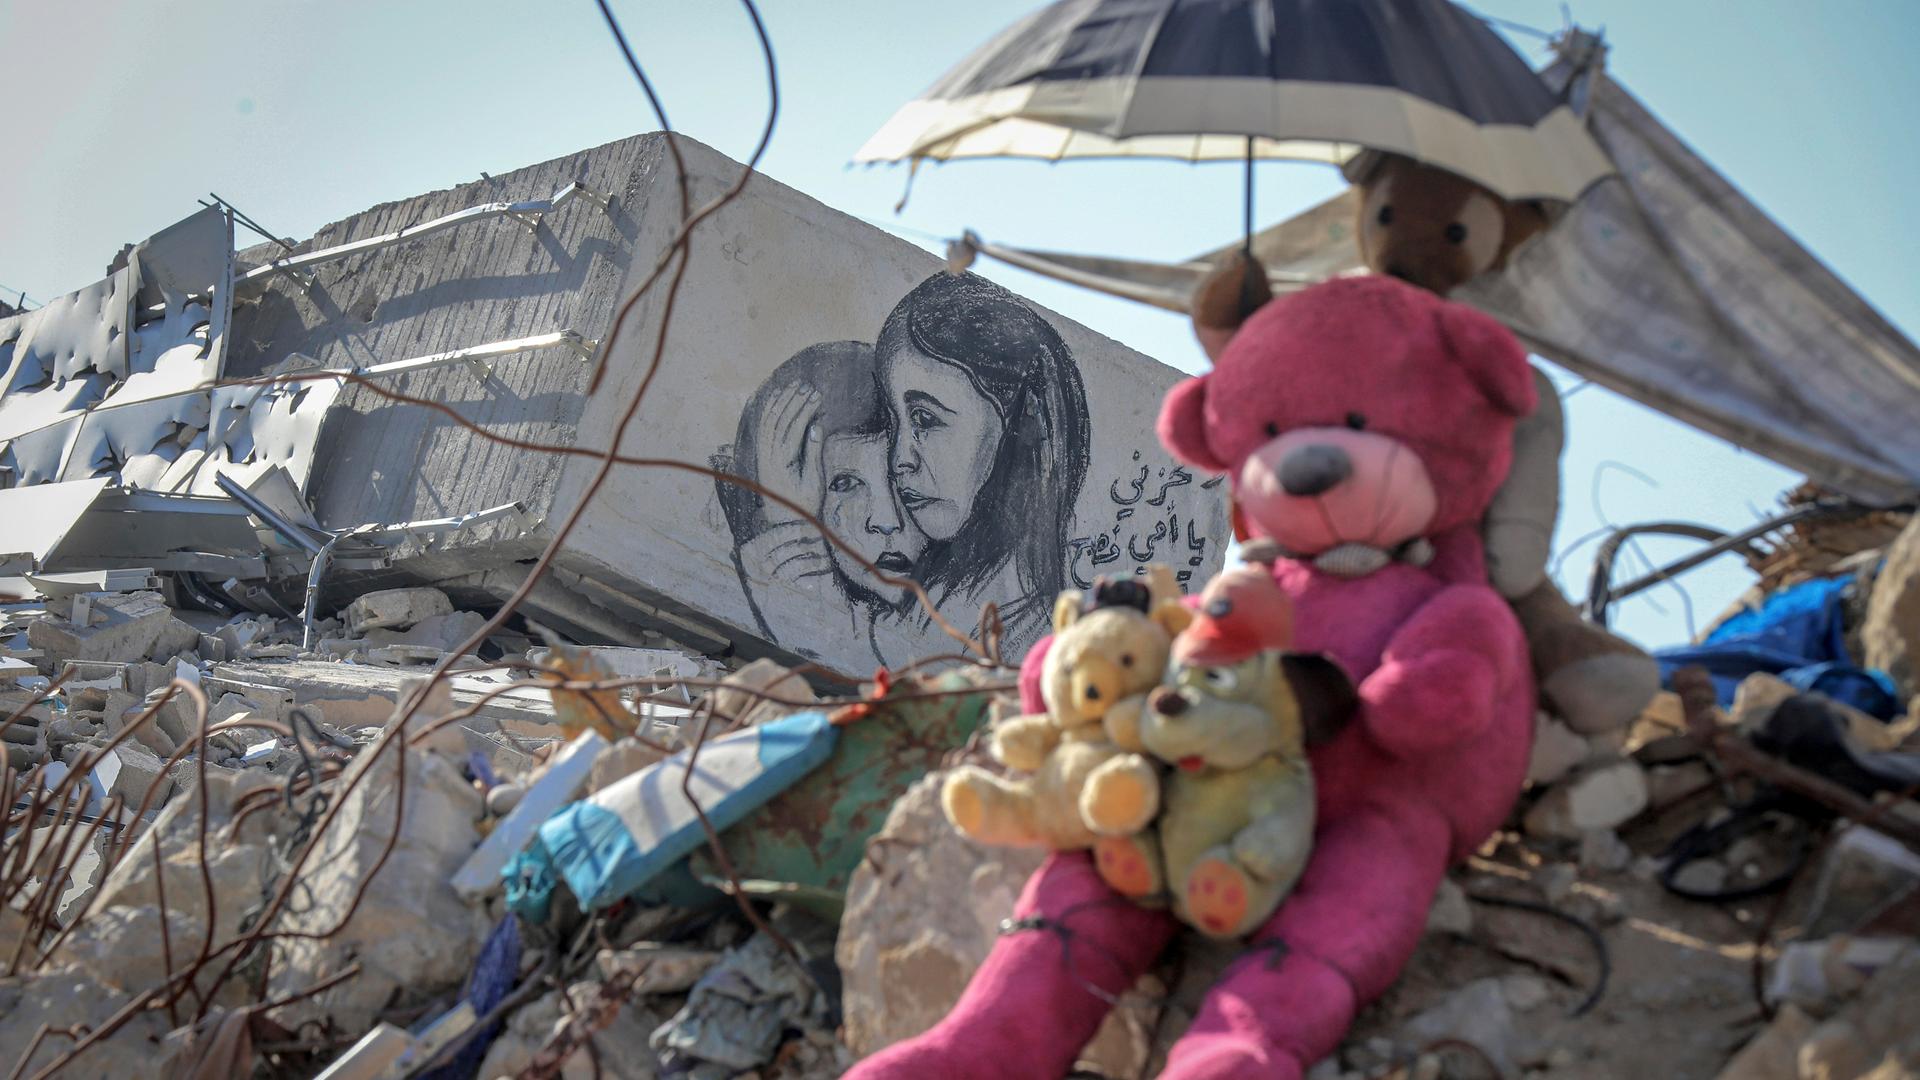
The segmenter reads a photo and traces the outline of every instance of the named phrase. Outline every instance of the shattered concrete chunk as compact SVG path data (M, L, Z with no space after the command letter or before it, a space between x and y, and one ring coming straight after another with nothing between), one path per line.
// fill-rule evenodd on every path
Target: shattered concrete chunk
M170 633L176 618L158 593L142 592L129 594L99 596L92 600L90 618L85 622L48 617L29 624L27 631L29 643L55 662L77 660L124 660L152 655L163 634Z
M1585 830L1615 828L1636 816L1646 807L1648 796L1644 771L1633 761L1621 760L1585 770L1548 791L1524 816L1524 826L1528 835L1542 838L1577 840Z
M19 1075L30 1076L47 1066L73 1044L62 1037L43 1040L29 1059L28 1050L42 1026L52 1029L96 1028L107 1022L127 1003L128 995L111 990L84 972L72 969L0 979L0 1059ZM171 1025L162 1010L136 1012L114 1037L97 1043L71 1074L143 1080L162 1076L161 1063L153 1049Z
M485 913L462 902L448 881L480 840L474 824L482 816L483 799L450 760L421 746L404 755L361 753L342 779L366 778L340 800L337 820L321 837L305 875L305 904L285 911L276 928L317 933L331 930L352 912L341 931L326 940L284 939L276 944L270 993L281 994L307 986L358 958L363 967L362 975L290 1010L297 1016L330 1016L347 1030L365 1030L397 990L414 1002L460 987L489 928ZM404 807L395 807L399 763L406 769ZM394 841L377 877L370 874L389 846ZM396 839L395 809L402 809Z
M1438 1041L1452 1039L1470 1043L1483 1051L1506 1078L1519 1076L1519 1060L1532 1056L1523 1045L1525 1041L1516 1019L1504 978L1483 978L1466 984L1401 1026L1397 1041L1406 1049L1415 1050Z
M458 611L424 618L405 630L375 628L366 630L362 638L369 648L392 647L430 651L440 654L451 653L483 627L487 621L485 617L473 611Z
M1611 829L1590 829L1582 833L1578 857L1580 869L1589 874L1613 874L1625 871L1633 860L1633 850Z
M349 605L343 615L350 632L357 636L376 628L407 628L433 616L450 614L455 610L447 595L439 589L421 587L385 590L364 594Z
M1531 784L1548 785L1560 779L1586 759L1589 747L1586 739L1565 724L1544 711L1536 712L1534 740L1526 778Z
M770 660L760 658L722 680L726 685L714 691L711 696L714 709L719 716L735 718L738 722L749 725L762 724L804 708L767 700L767 696L810 704L818 699L805 679L783 666Z
M1442 880L1429 912L1426 928L1427 933L1445 933L1464 937L1472 934L1473 916L1471 905L1462 886L1450 877Z
M1832 845L1819 872L1805 925L1805 936L1814 939L1856 931L1869 919L1905 897L1920 895L1920 857L1886 834L1861 826L1849 827Z
M1874 581L1860 633L1865 665L1887 672L1902 690L1902 696L1920 693L1920 515L1915 516L1887 550L1885 565Z
M980 847L956 833L940 808L939 791L947 773L937 770L918 781L895 804L879 834L869 844L870 857L852 874L835 954L842 977L843 1037L857 1058L923 1032L947 1014L998 936L998 924L1010 916L1021 889L1045 856L1039 850ZM1142 1075L1155 1040L1153 999L1136 988L1124 996L1081 1055L1081 1061L1105 1076ZM1141 985L1158 985L1147 975Z
M160 909L157 905L131 906L120 905L93 912L56 950L51 960L55 965L77 967L118 990L137 992L163 983L167 976L167 956L163 942L170 940L176 966L180 964L187 949L196 948L206 933L204 919L169 905L166 914L167 932L163 940Z
M638 995L653 995L682 992L690 989L721 960L722 953L703 948L647 943L641 943L622 950L603 949L596 955L596 964L603 978L610 978L625 972L633 978L632 991Z

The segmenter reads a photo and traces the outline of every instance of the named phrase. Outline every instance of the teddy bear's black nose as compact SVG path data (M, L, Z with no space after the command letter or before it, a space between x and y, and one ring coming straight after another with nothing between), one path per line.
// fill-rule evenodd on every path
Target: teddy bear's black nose
M1186 711L1188 703L1183 696L1169 688L1163 687L1156 689L1150 696L1149 703L1154 712L1165 716L1178 716Z
M1337 447L1325 445L1308 445L1289 452L1281 464L1279 478L1283 489L1290 495L1304 497L1322 494L1346 479L1352 472L1351 461L1346 453Z

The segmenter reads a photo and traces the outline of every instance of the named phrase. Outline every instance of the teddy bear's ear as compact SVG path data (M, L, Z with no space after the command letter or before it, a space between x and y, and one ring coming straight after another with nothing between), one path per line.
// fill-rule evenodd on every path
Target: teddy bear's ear
M1500 249L1489 269L1497 270L1505 267L1511 255L1524 243L1547 228L1550 221L1542 204L1534 200L1507 201L1503 205L1504 225Z
M1273 298L1266 268L1251 252L1242 250L1229 255L1200 282L1189 304L1195 333L1210 360L1217 361L1234 334L1252 313Z
M1169 599L1156 604L1150 616L1171 638L1177 636L1188 628L1194 620L1193 611L1180 601Z
M1180 382L1169 390L1157 420L1156 429L1161 442L1174 457L1185 463L1214 474L1226 473L1230 467L1215 456L1207 443L1205 409L1208 376L1198 376Z
M1535 387L1524 349L1512 333L1488 315L1456 302L1447 302L1440 305L1437 317L1442 338L1452 358L1469 372L1474 382L1504 411L1515 417L1530 415L1537 403Z
M1077 621L1082 611L1084 600L1083 594L1076 590L1066 590L1059 595L1054 606L1052 621L1053 629L1056 634L1063 632Z
M1151 598L1155 603L1170 599L1177 600L1182 594L1173 568L1165 564L1153 563L1146 566L1140 576L1147 588Z
M1305 746L1311 748L1326 743L1338 735L1357 714L1360 703L1356 688L1347 673L1337 662L1322 654L1289 653L1281 657L1282 672L1292 691L1298 707Z

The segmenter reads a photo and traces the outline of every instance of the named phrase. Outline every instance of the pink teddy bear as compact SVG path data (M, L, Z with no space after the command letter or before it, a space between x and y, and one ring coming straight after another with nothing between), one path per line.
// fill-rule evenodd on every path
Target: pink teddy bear
M1196 467L1231 476L1243 527L1281 550L1272 573L1296 605L1296 648L1334 657L1356 680L1361 706L1355 723L1311 752L1318 821L1311 858L1296 888L1212 990L1161 1074L1169 1078L1294 1078L1336 1048L1356 1012L1397 980L1422 934L1430 902L1447 867L1469 855L1502 822L1523 785L1535 692L1523 637L1511 610L1488 584L1478 523L1508 469L1513 425L1535 405L1525 353L1510 333L1482 314L1390 278L1338 279L1266 304L1244 324L1210 373L1175 386L1163 406L1158 433L1174 455ZM1175 933L1171 915L1125 903L1101 881L1085 852L1056 854L1029 882L1010 925L947 1018L926 1033L877 1053L847 1075L862 1080L1063 1077L1117 995L1149 969ZM1025 706L1036 709L1044 641L1027 656L1021 676Z

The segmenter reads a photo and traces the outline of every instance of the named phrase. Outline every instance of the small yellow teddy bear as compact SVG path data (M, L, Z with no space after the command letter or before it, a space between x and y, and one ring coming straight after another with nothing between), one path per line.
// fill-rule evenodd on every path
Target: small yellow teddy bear
M1047 713L1017 717L994 728L989 751L998 762L1028 775L1004 778L972 764L953 771L941 789L946 816L962 834L978 842L1002 846L1037 846L1060 850L1089 848L1096 841L1083 816L1082 791L1091 775L1137 745L1115 744L1108 731L1134 731L1149 691L1162 681L1173 637L1192 621L1170 568L1154 564L1139 578L1102 578L1088 595L1069 589L1056 600L1053 621L1055 637L1042 667L1042 695ZM1145 803L1097 808L1104 820L1147 824L1158 810L1158 786L1150 775L1110 786L1120 800L1147 798ZM1130 754L1126 770L1151 768Z

